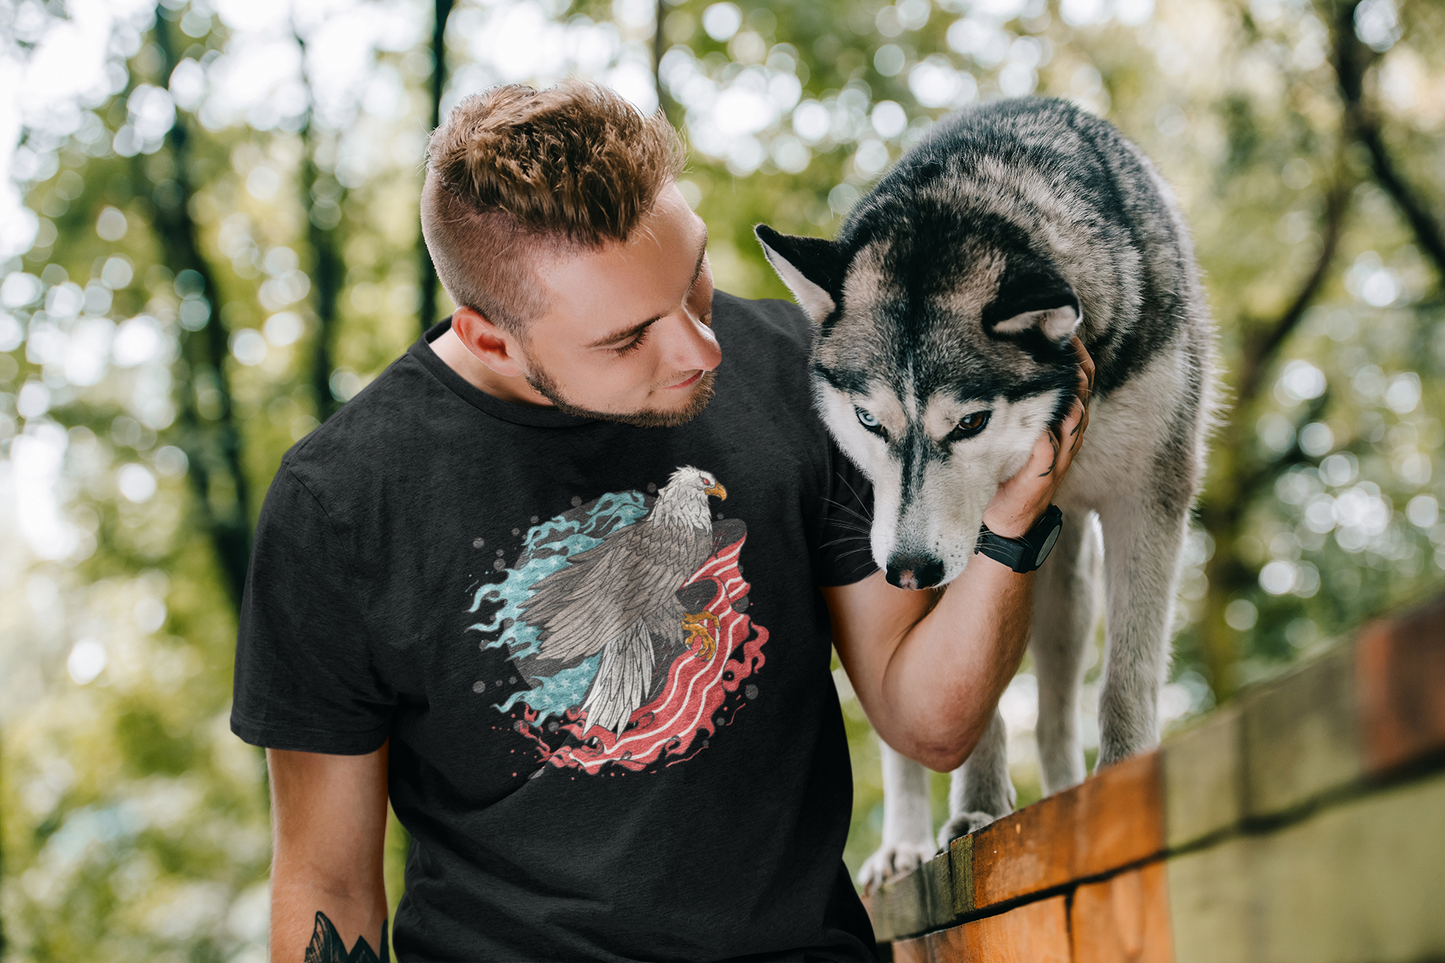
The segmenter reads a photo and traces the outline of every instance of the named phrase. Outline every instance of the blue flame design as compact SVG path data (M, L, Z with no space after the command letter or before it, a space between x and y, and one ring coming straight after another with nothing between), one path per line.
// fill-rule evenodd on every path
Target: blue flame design
M537 582L564 567L569 556L595 547L609 534L644 517L649 512L649 500L638 491L605 494L589 504L539 523L527 531L516 567L508 570L503 582L479 586L467 611L475 613L485 604L501 604L490 620L474 623L469 629L487 633L502 632L487 648L507 647L514 661L537 654L540 645L535 628L522 619L521 607ZM518 701L525 702L543 719L550 714L561 715L570 707L581 703L601 661L597 653L575 666L539 680L538 688L516 692L495 708L506 713Z

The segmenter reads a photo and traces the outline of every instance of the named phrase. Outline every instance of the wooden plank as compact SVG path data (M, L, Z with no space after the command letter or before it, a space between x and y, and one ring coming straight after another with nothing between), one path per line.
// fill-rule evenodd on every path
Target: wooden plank
M1356 646L1356 665L1361 731L1367 772L1379 775L1445 751L1445 596L1426 608L1388 623L1373 623L1362 632Z
M1243 815L1243 790L1241 714L1237 707L1230 706L1212 713L1197 724L1170 737L1162 746L1166 843L1171 850L1186 846L1238 825Z
M918 870L926 896L928 929L935 929L951 924L956 918L954 907L953 887L950 852L943 852L927 862Z
M971 912L975 909L973 875L973 836L969 835L952 840L949 851L952 888L953 910L956 917Z
M930 952L929 959L935 963L1072 963L1065 896L1057 896L1021 906L999 915L971 922L932 934L928 938Z
M1050 797L995 822L972 835L972 902L977 910L1069 882L1075 840L1074 817L1080 792L1076 788Z
M867 904L877 938L882 942L909 937L950 924L955 918L950 854L946 852L938 855L907 875L889 881L872 894Z
M1255 818L1281 815L1353 782L1363 773L1355 694L1355 661L1352 649L1344 648L1335 650L1270 683L1261 686L1246 699L1243 710L1246 816Z
M1168 861L1167 873L1176 961L1180 963L1400 963L1445 959L1445 792L1445 773L1406 783L1321 810L1303 820L1267 834L1239 837Z
M871 896L871 911L876 937L880 942L890 941L923 933L930 928L929 896L924 875L916 870L881 885Z
M1156 861L1139 869L1127 871L1101 882L1081 886L1075 891L1070 913L1073 963L1173 963L1173 947L1165 865Z
M1079 799L1075 812L1075 837L1072 850L1071 879L1078 879L1103 874L1159 855L1164 848L1163 786L1160 754L1157 750L1124 760L1099 772L1075 789Z
M1079 878L1103 874L1158 855L1164 848L1163 790L1160 756L1157 751L1123 761L1100 772L1079 786L1045 799L985 828L972 836L972 907L981 908L1064 885Z
M892 957L893 963L933 963L930 954L930 948L927 940L924 936L896 941L892 945Z
M1176 963L1258 963L1251 947L1253 921L1248 871L1251 842L1246 839L1235 839L1168 860L1166 870Z

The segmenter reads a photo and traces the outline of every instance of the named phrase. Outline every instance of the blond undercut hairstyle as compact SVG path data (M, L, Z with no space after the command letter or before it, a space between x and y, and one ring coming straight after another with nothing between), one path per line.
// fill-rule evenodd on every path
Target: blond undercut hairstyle
M572 80L541 91L520 84L495 87L461 101L431 136L420 208L423 236L441 284L456 305L470 307L499 327L524 338L526 325L548 309L534 267L536 256L626 242L667 185L680 174L685 156L677 133L661 112L648 117L608 87Z

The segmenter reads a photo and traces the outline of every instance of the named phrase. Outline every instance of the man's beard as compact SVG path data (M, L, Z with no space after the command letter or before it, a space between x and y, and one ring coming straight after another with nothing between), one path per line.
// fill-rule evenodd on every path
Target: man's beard
M572 404L561 395L557 383L544 371L538 368L526 376L527 383L551 402L560 411L571 416L616 422L639 427L675 427L692 420L706 408L714 394L715 371L705 371L693 389L686 407L675 411L662 411L644 410L626 413L600 412Z

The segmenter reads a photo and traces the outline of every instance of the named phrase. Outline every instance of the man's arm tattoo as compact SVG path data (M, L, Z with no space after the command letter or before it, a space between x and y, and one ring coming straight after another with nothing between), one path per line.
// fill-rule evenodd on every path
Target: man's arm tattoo
M381 933L379 958L363 937L359 937L350 952L346 950L343 941L334 925L322 912L317 911L313 935L305 953L304 963L390 963L388 931L388 922L383 920Z

